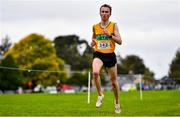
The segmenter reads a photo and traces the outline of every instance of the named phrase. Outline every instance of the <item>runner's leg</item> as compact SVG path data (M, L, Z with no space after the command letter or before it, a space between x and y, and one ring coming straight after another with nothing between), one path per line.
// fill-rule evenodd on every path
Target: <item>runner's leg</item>
M103 62L98 58L94 58L93 61L92 65L93 69L93 76L97 91L99 96L103 95L102 94L101 86L100 81L100 71L103 65Z

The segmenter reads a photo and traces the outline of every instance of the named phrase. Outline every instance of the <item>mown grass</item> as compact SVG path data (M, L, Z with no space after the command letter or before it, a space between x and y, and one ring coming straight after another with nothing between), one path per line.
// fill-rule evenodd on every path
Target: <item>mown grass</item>
M112 92L104 92L105 97L103 101L103 104L101 108L96 108L95 105L97 94L95 93L91 93L91 103L87 105L87 93L65 94L63 93L57 94L10 94L0 95L0 115L3 116L117 116L121 115L126 116L180 116L180 91L170 90L172 91L143 91L143 98L142 102L139 98L139 92L135 91L131 92L120 92L120 98L122 109L121 114L114 114L114 97Z

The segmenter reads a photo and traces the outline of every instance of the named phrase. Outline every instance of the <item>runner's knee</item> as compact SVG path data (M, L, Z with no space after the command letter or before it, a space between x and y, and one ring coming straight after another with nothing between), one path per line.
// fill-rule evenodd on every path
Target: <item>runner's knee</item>
M111 80L111 84L113 88L115 88L117 84L117 81L115 80Z
M93 76L94 78L98 78L99 76L99 72L93 72Z

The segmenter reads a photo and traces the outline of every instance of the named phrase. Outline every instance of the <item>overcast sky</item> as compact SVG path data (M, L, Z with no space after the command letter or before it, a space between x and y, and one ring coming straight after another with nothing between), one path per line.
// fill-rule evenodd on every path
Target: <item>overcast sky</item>
M60 35L76 34L82 39L86 40L90 43L92 32L92 25L100 21L99 8L102 4L106 3L112 5L112 15L110 20L116 22L119 28L120 33L122 37L123 43L121 46L117 46L116 50L116 54L126 57L128 55L137 55L143 59L146 66L155 73L155 77L158 79L168 74L169 65L174 57L177 50L180 46L180 0L88 0L30 0L0 0L0 39L8 35L13 43L17 42L24 37L31 33L39 33L52 40L56 37Z

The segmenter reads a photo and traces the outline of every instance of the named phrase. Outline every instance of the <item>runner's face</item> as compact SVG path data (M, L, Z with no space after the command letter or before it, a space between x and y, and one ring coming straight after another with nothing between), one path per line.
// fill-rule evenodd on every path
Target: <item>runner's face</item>
M100 15L102 20L105 21L109 20L110 14L111 16L110 9L107 7L102 7L100 10Z

